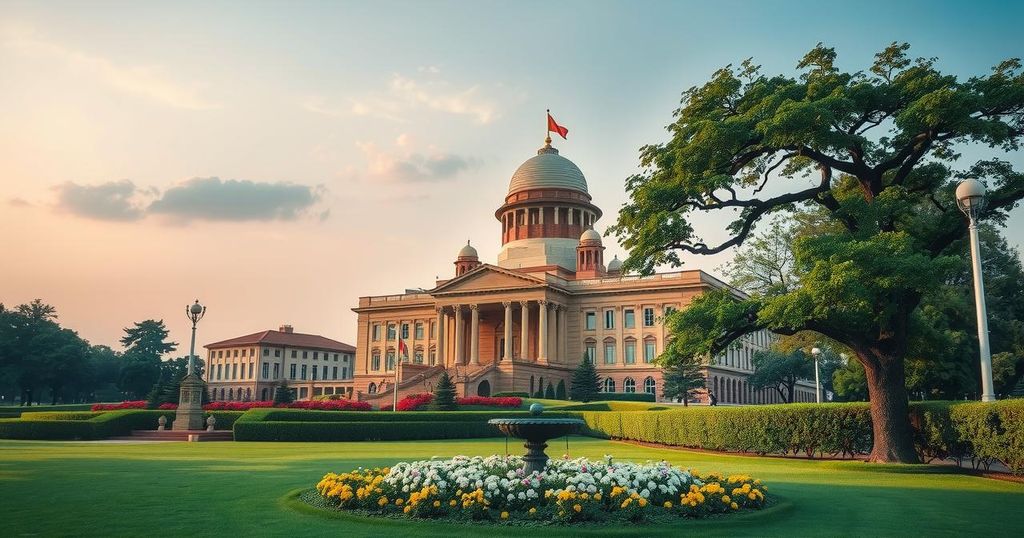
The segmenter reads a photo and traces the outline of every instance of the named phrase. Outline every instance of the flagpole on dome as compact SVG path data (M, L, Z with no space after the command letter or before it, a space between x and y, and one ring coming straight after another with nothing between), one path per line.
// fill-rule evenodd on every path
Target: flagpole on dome
M545 122L547 127L546 131L545 140L546 145L550 146L552 142L550 135L551 130L550 127L550 109L546 109L546 118Z

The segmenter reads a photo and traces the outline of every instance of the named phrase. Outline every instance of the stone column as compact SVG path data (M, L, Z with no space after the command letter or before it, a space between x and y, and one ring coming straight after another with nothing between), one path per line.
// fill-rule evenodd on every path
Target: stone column
M473 365L479 365L479 313L477 304L469 305L471 310L470 353L470 359Z
M558 329L559 333L558 338L558 348L559 360L563 363L567 363L567 343L568 335L567 326L568 310L566 306L559 306Z
M551 314L548 319L547 327L548 337L548 358L549 362L557 362L557 311L558 305L554 303L550 303Z
M525 360L529 360L529 301L520 301L521 311L521 359Z
M462 306L457 304L453 306L455 328L454 347L454 352L453 363L457 365L462 365L464 357L463 349L464 341L463 337L464 333L463 322L461 313L462 309Z
M538 301L539 309L538 334L538 359L543 362L547 362L548 358L548 311L548 305L547 301L542 299Z
M504 346L502 360L511 360L513 351L512 338L512 303L508 301L503 302L504 310Z
M441 306L434 309L437 313L437 317L435 329L435 351L437 359L437 364L444 366L446 365L447 356L445 350L445 317L444 310Z

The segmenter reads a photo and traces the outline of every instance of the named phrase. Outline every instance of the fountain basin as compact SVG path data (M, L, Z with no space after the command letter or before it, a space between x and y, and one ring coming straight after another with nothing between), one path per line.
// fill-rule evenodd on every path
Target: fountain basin
M578 432L584 424L584 420L564 418L546 418L533 417L529 418L504 418L492 419L487 422L494 426L507 435L526 440L524 447L528 450L524 458L524 473L529 474L535 472L543 472L549 458L545 452L547 446L546 442L551 439Z

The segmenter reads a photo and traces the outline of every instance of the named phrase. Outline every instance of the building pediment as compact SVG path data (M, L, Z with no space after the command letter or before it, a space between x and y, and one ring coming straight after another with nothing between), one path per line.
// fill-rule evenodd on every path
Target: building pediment
M508 270L487 264L483 264L469 272L446 282L429 291L430 295L439 296L452 295L456 294L543 288L547 286L545 280L529 275Z

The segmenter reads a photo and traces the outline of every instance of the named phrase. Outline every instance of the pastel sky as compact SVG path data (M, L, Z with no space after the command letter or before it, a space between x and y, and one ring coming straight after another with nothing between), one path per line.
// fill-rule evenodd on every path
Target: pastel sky
M0 302L12 306L38 297L58 307L61 322L96 344L116 345L122 328L144 318L163 318L186 354L189 331L183 308L197 297L209 307L198 345L289 323L299 330L354 343L357 297L433 286L434 276L450 277L455 253L470 238L484 261L494 261L500 246L498 221L494 217L514 169L543 143L545 107L571 132L555 145L586 173L594 201L606 211L597 228L603 232L625 199L623 180L636 170L639 146L662 141L682 91L707 80L716 69L752 56L769 73L792 73L799 58L819 41L837 48L842 68L861 69L890 41L909 41L916 56L938 57L941 69L963 76L982 74L1002 59L1024 55L1024 2L594 2L11 2L0 5ZM1024 213L1017 209L1007 232L1016 246L1024 242ZM727 253L708 259L688 259L688 266L712 271L730 258ZM700 231L709 239L721 238L722 220L704 219ZM608 239L608 258L623 251ZM1008 158L1024 167L1020 154Z

